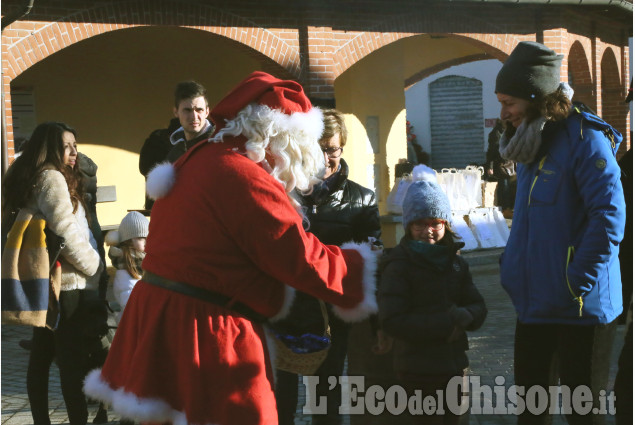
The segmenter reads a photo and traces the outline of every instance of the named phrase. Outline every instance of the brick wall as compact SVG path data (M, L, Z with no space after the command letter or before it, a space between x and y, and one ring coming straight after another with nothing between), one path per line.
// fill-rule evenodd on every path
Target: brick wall
M349 68L374 51L409 36L425 33L434 34L453 34L479 46L489 56L503 60L518 42L524 40L538 40L569 58L563 62L562 77L566 82L571 71L577 96L625 133L629 130L624 107L616 102L625 96L630 77L628 71L627 35L633 26L578 7L527 5L463 5L459 8L440 2L425 5L415 0L380 1L370 0L307 2L289 2L278 0L267 2L218 0L213 5L167 0L130 0L85 2L78 0L39 0L26 18L11 25L2 33L3 55L2 61L9 148L12 149L10 83L16 76L46 57L81 40L110 31L143 25L178 25L205 31L235 40L239 47L260 58L265 68L298 80L304 84L310 96L317 99L333 99L335 79ZM19 9L21 2L3 1L3 15L9 15ZM613 56L605 55L608 48Z

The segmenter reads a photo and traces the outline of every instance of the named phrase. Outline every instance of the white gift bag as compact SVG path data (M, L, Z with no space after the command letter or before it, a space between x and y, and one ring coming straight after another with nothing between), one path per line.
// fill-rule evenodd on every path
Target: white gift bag
M479 248L479 244L472 231L465 220L463 214L458 212L451 212L451 219L450 221L452 228L455 232L460 237L460 241L465 243L463 250L473 250Z
M409 176L405 176L398 179L398 180L393 187L386 200L387 204L387 212L394 214L402 214L403 210L402 205L407 191L409 187L412 182Z
M470 226L474 233L482 248L489 248L502 247L506 244L499 232L497 225L489 211L489 208L479 208L470 210L469 214Z
M483 167L468 166L466 169L461 172L464 177L464 186L465 190L464 195L467 205L466 209L471 208L482 207L482 176L484 172Z
M493 207L495 208L490 208L493 218L496 224L502 239L506 244L509 237L510 231L507 222L502 213L499 207Z

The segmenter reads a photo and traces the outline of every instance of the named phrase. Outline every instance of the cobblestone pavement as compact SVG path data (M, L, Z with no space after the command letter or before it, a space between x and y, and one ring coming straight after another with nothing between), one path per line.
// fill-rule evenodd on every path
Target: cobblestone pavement
M498 269L496 255L480 258L476 252L470 260L475 283L485 298L489 312L488 318L480 330L470 335L470 349L468 353L471 364L469 374L480 376L482 384L495 384L494 379L499 376L504 377L506 386L513 384L513 339L515 316L509 300L499 284ZM18 341L30 338L31 332L29 328L6 325L1 326L1 396L2 406L1 425L20 425L33 423L27 398L25 381L28 358L28 352L19 347ZM60 389L58 369L53 365L50 372L49 405L52 424L69 423ZM469 418L469 425L511 425L516 423L515 417L510 415L479 415L471 414ZM612 387L616 371L617 357L622 346L623 330L620 326L614 345L610 387ZM302 406L305 402L304 388L299 384L300 400L295 425L310 425L310 418L302 413ZM89 420L91 422L97 410L97 405L89 405ZM109 421L118 421L119 417L110 410ZM555 417L554 425L560 425L565 423L562 417ZM343 416L343 425L348 425L350 421L349 416ZM609 415L607 425L615 424L614 418Z

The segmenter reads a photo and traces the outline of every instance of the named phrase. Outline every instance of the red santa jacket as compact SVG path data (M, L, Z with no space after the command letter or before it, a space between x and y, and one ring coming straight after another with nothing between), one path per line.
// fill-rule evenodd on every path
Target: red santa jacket
M348 321L360 320L376 310L374 283L375 256L366 245L344 244L342 248L324 245L313 235L304 231L301 217L290 202L283 186L260 166L241 153L242 141L238 138L220 143L201 142L174 164L175 174L168 177L171 187L165 196L157 201L152 213L143 269L163 277L221 293L245 304L266 317L283 316L291 305L293 287L334 304L336 313Z

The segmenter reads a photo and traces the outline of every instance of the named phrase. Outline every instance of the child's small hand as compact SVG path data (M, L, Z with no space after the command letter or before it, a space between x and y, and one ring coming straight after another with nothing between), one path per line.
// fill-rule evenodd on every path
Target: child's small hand
M377 330L377 341L375 345L371 349L372 353L379 355L388 353L392 348L393 342L393 338L386 334L381 330Z

